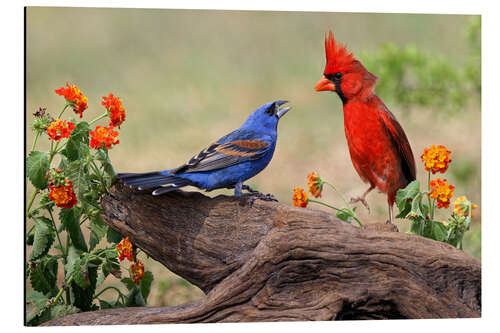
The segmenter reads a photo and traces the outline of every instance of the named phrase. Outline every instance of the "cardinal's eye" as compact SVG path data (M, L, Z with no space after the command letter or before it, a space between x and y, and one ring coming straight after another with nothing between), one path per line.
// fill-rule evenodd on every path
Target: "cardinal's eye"
M341 78L343 74L339 72L338 72L334 74L334 78L337 79L341 79Z

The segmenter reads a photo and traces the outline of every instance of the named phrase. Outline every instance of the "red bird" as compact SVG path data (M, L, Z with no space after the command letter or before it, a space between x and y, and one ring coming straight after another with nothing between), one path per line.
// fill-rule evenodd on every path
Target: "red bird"
M365 183L369 183L369 187L360 197L352 198L351 203L360 201L369 210L366 200L366 195L376 187L382 192L387 194L387 199L389 206L389 222L394 223L393 206L398 189L406 187L411 181L415 180L416 170L413 154L407 138L400 124L373 90L378 78L367 70L343 45L336 43L331 30L325 40L326 63L324 74L315 87L315 91L335 91L342 101L343 105L345 134L352 162L358 174Z

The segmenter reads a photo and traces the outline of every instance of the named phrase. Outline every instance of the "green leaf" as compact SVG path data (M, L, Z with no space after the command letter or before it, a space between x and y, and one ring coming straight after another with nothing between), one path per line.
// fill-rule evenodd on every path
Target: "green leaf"
M52 256L44 256L40 261L32 263L30 275L30 279L32 287L39 292L53 296L57 293L57 288L56 284L57 280L58 262L56 257Z
M66 172L67 177L71 180L75 192L79 201L83 201L83 195L88 192L89 183L88 176L88 168L83 160L78 160L69 163L67 167Z
M74 305L83 311L88 311L92 309L93 298L97 281L97 267L88 267L87 271L82 273L83 279L89 282L86 288L82 288L76 281L76 280L72 282L71 286L73 293L75 299L73 305Z
M342 210L336 212L336 217L343 221L348 222L346 223L352 224L352 216L349 212Z
M410 219L410 228L408 232L408 233L423 236L424 232L424 219L420 217L416 217L418 218Z
M57 318L67 315L72 314L79 312L79 310L77 307L70 305L61 304L57 304L57 305L51 307L50 310L50 314L51 320Z
M107 241L110 243L118 244L123 238L123 236L114 230L110 227L108 227L107 234Z
M142 296L146 303L148 297L150 293L152 283L154 279L152 272L148 271L146 271L143 278L140 282L140 287L142 295Z
M70 162L82 159L88 154L89 150L89 133L90 129L87 122L80 122L73 131L71 135L66 144L66 146L62 153Z
M79 223L80 219L80 215L81 213L78 207L73 207L69 209L61 209L59 216L60 220L63 225L65 230L67 230L70 236L72 242L75 247L84 252L88 252L87 246Z
M444 241L446 238L448 232L448 228L442 223L437 221L433 221L432 224L431 233L430 231L431 238L437 241Z
M72 245L70 245L68 249L68 255L66 259L65 270L65 280L67 281L70 277L72 275L77 273L74 272L79 272L81 263L80 257L81 251Z
M115 172L108 155L106 150L100 149L99 149L96 155L96 159L100 162L103 167L105 172L110 176L113 178L116 176L116 172Z
M420 192L420 183L416 180L408 184L406 188L398 190L396 197L396 204L400 213L395 217L400 218L405 218L411 210L412 206L411 207L411 202L416 195Z
M135 288L136 286L134 282L131 278L127 277L129 278L122 278L121 281L126 287L129 290L131 290Z
M26 172L27 176L35 188L40 189L46 189L48 182L48 178L44 178L49 170L49 163L48 154L44 152L36 151L32 151L28 156L26 160Z
M52 224L51 220L45 217L40 216L35 218L34 237L29 259L31 261L36 260L43 256L47 254L55 239L55 231Z
M139 288L134 283L134 288L130 290L126 297L126 301L125 305L128 307L132 307L139 306L139 307L146 306L146 303Z
M49 299L50 298L41 292L34 290L31 295L26 298L26 303L31 304L35 307L34 311L28 316L27 320L28 322L32 321L35 317L39 316L46 308L46 305Z
M90 238L89 240L90 250L93 250L95 247L101 240L106 234L108 228L107 226L102 219L99 213L95 216L91 217L89 226L90 232Z

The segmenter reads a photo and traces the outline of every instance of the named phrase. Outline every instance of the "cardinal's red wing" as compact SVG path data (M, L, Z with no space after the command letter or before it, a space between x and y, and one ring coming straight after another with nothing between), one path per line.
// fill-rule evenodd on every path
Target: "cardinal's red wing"
M409 143L406 135L404 131L399 123L396 119L394 115L384 107L379 113L382 121L391 137L393 143L399 154L401 162L401 168L406 179L408 183L416 179L416 170L414 157Z

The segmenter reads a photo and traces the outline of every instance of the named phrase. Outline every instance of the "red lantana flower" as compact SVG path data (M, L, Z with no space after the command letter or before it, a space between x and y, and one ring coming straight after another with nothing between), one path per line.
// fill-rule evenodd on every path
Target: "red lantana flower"
M66 81L66 87L62 87L55 90L55 93L59 95L64 96L67 102L71 104L74 112L80 115L81 119L83 111L87 109L87 104L88 98L82 94L78 87L74 85L69 85Z
M137 260L137 261L133 263L130 267L131 271L130 270L131 278L135 283L137 285L139 285L140 280L144 277L144 266L142 262L138 259Z
M308 201L308 196L306 192L301 188L295 188L292 200L293 200L293 205L297 207L301 207L303 208L307 207Z
M72 182L66 179L64 183L58 186L54 186L52 178L49 183L49 198L54 201L57 206L63 208L71 208L77 204L77 199L75 194L73 188Z
M116 249L119 255L119 260L122 261L126 258L130 261L135 261L135 252L131 243L128 236L127 236L119 243L117 244Z
M67 122L64 120L58 120L51 122L49 126L48 125L46 129L49 137L52 141L60 141L61 138L69 138L71 134L71 133L75 128L76 127L74 123L69 121Z
M125 118L125 112L121 101L119 97L115 97L111 92L107 97L105 96L101 97L103 98L102 104L110 113L110 126L115 127L119 127L124 122Z
M113 130L113 126L107 127L97 126L94 131L90 131L90 147L93 148L98 149L102 147L109 149L114 145L119 144L118 136L118 132Z
M316 172L312 171L308 176L308 184L307 182L309 192L316 198L321 197L321 195L323 187L323 182L319 176Z
M436 179L431 181L430 184L431 188L430 197L437 200L437 208L449 208L450 200L453 196L454 185L448 184L446 179L441 180L440 178L436 178Z

